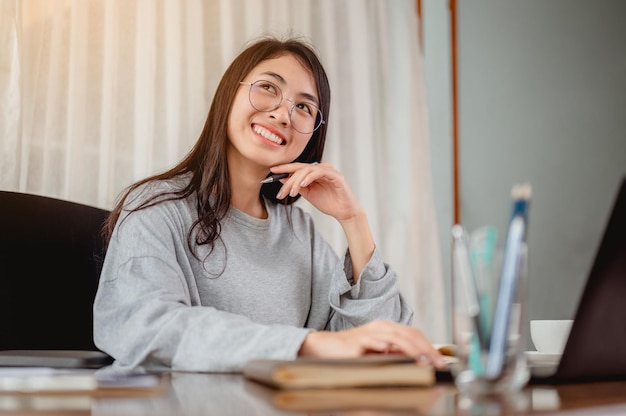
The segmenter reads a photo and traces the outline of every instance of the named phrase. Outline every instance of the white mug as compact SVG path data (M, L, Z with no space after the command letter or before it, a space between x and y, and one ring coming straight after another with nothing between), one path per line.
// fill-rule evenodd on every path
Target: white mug
M530 331L531 339L537 351L541 353L552 354L562 354L564 348L573 322L573 320L531 320L530 325Z

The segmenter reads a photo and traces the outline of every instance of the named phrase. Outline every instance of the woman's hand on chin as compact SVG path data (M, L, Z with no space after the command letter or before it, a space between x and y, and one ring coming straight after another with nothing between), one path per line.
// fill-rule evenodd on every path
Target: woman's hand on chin
M344 176L329 163L315 163L311 164L301 163L291 163L271 168L272 173L290 173L289 177L281 180L283 186L277 195L277 199L282 199L289 195L294 196L300 194L312 204L316 209L341 221L351 219L361 212L362 208L355 197Z

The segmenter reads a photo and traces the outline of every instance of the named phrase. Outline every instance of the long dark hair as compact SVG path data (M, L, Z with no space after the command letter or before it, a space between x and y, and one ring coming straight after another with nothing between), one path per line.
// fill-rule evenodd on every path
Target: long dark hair
M263 38L253 43L237 56L225 72L216 90L203 130L194 146L184 159L172 168L162 173L141 180L131 185L123 192L103 227L103 235L108 244L125 202L130 193L139 187L149 182L172 179L180 176L189 174L191 178L188 184L180 190L161 193L153 196L132 210L130 214L168 200L183 199L193 194L197 194L197 204L198 218L189 231L187 238L189 247L193 253L192 230L198 226L200 231L195 238L195 244L209 244L212 248L221 231L220 222L230 210L231 194L226 154L228 140L227 133L227 124L233 101L241 80L262 61L290 54L297 58L305 68L309 69L315 81L323 118L328 121L330 102L330 88L326 73L313 47L301 39L293 38L282 40L271 38ZM320 162L325 144L327 123L323 123L312 135L304 150L294 161L309 163ZM263 185L259 194L272 203L293 204L300 196L277 200L276 195L281 185L277 182Z

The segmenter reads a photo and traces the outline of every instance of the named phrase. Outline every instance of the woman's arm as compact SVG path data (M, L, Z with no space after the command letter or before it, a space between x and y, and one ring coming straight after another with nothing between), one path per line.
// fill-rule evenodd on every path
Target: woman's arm
M352 287L345 287L345 277L334 274L329 295L330 304L333 311L328 331L313 332L307 335L298 354L302 356L325 357L355 357L371 352L400 352L418 359L425 358L438 367L445 365L440 354L432 345L421 331L409 325L412 313L397 290L397 276L376 254L375 246L365 211L355 197L344 176L327 163L315 165L293 163L272 168L272 173L291 173L290 177L281 181L283 186L276 197L280 199L289 195L294 196L299 193L320 211L335 218L341 225L347 238L351 272Z
M339 221L343 229L346 236L351 259L354 283L357 283L360 276L367 263L369 262L375 250L375 246L368 222L367 216L364 210L359 209L352 218Z
M322 331L309 333L300 348L299 355L317 357L353 357L372 352L400 352L416 358L427 358L438 367L444 365L441 357L421 331L410 326L412 318L412 312L398 291L397 276L392 268L383 262L376 249L364 268L357 283L352 285L348 282L347 275L351 275L349 252L343 262L335 262L334 268L328 263L324 265L324 258L330 259L330 255L320 257L316 255L314 261L314 281L322 280L324 276L332 276L329 283L327 279L314 285L312 309L309 315L311 327ZM330 317L325 327L319 324L325 314ZM325 252L333 249L321 246L316 248L317 252Z
M270 169L275 173L291 173L290 177L280 181L284 184L277 196L280 200L288 195L294 196L299 193L320 211L335 218L341 225L346 237L351 257L354 283L356 283L363 269L370 259L375 248L366 213L354 195L344 176L328 163L314 164L292 163Z

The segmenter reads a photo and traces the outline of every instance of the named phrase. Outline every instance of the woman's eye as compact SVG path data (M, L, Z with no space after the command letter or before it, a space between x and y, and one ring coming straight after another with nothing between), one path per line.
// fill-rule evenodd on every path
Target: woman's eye
M298 103L296 106L298 109L305 113L309 115L312 115L314 112L313 107L310 105L306 103Z
M268 83L263 83L259 84L259 86L262 90L269 94L276 95L278 95L278 88L272 84Z

